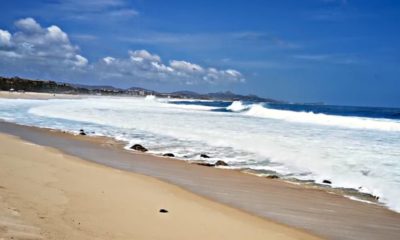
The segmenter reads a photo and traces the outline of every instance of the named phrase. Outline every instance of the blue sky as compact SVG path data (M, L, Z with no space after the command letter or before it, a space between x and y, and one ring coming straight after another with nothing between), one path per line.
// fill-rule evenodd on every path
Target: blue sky
M229 1L205 1L85 0L44 0L32 1L14 0L2 2L2 13L0 17L0 75L16 76L101 85L112 85L120 87L140 86L163 91L186 90L209 92L228 90L244 94L253 94L296 102L322 102L345 105L400 106L400 1L331 0Z

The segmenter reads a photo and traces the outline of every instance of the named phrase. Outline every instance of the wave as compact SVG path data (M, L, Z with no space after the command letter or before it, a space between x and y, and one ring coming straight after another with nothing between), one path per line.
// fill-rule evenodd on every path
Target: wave
M370 118L330 115L319 113L318 114L311 112L300 112L285 110L270 109L261 104L252 104L247 111L242 114L249 116L281 120L290 122L294 122L308 124L314 124L328 126L333 126L345 128L364 129L372 130L389 131L400 131L400 121L391 120L385 119L376 119Z
M398 129L400 122L396 120L330 115L318 113L271 109L261 104L246 104L246 102L226 102L209 106L185 103L179 104L160 99L149 101L144 98L117 98L103 97L74 100L24 101L5 101L0 99L0 117L23 124L54 128L73 132L83 128L87 131L123 140L127 142L144 144L152 153L160 154L171 151L177 158L199 160L199 153L204 152L211 156L210 162L220 159L226 161L232 168L251 169L264 173L273 171L284 177L306 180L312 179L319 183L326 179L332 181L331 187L351 188L380 197L379 201L400 213L400 205L398 201L400 194L400 166L397 160L400 153L398 149L399 139L399 132L369 131L357 131L361 128L378 129ZM338 128L318 127L316 124L347 128L345 132ZM220 113L212 110L216 108L226 110Z
M153 101L156 100L156 96L152 95L147 95L145 98L145 100L149 101Z
M168 108L178 109L191 110L208 111L210 111L218 109L217 107L213 107L200 105L182 104L168 104L168 102L165 106Z
M233 103L227 107L226 106L226 110L228 110L234 112L240 112L249 108L249 106L248 105L244 105L241 101L233 101L235 102L231 102Z

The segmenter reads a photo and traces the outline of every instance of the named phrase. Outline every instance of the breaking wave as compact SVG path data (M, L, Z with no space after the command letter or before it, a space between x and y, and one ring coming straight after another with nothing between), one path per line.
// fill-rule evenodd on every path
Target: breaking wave
M226 110L227 110L234 112L239 112L245 110L249 108L249 105L246 105L244 104L240 101L233 101L235 102L231 102L233 103L227 107L226 106Z
M273 119L299 123L310 124L315 124L329 126L334 126L343 128L366 129L370 130L391 131L400 131L400 121L388 119L377 119L362 117L341 116L335 115L331 115L319 113L318 114L311 112L300 112L294 111L273 109L267 108L261 104L253 104L248 107L248 110L243 113L248 116ZM243 106L243 110L247 107Z

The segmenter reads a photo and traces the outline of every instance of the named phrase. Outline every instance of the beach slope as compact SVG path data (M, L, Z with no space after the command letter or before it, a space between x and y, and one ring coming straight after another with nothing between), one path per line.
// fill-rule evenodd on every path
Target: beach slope
M145 176L103 166L63 154L55 149L36 145L5 134L0 134L0 239L7 239L319 239L308 233L260 218L198 196L173 185ZM169 213L160 213L159 209L166 209Z

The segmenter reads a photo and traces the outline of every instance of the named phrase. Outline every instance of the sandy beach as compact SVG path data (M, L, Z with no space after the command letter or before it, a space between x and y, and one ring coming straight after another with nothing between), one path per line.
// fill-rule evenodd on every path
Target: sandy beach
M33 144L8 135L0 134L0 163L0 239L319 239L310 234L256 217L192 194L177 187L146 176L125 172L85 161L63 154L57 150ZM168 209L169 213L159 213L160 208Z
M79 95L63 94L42 93L36 92L16 92L4 91L0 91L0 98L17 99L39 99L43 100L52 99L73 99L80 98L83 97Z

